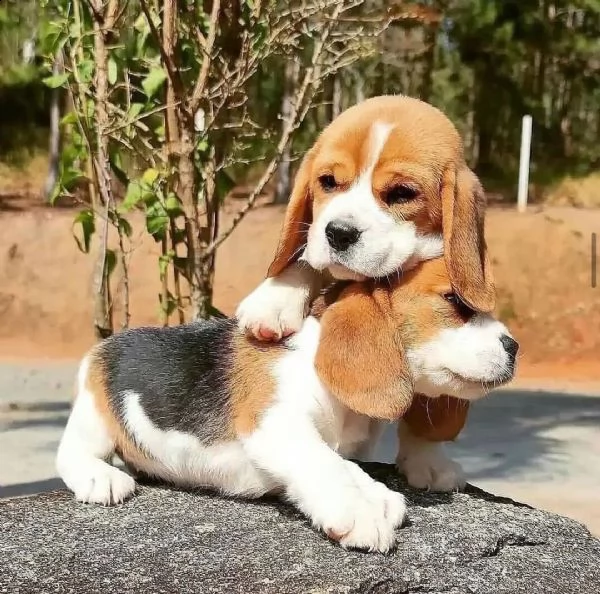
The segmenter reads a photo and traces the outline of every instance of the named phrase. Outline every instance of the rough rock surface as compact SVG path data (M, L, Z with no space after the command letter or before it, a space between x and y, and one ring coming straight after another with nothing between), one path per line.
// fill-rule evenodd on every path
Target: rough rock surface
M0 502L0 592L5 593L188 593L369 593L374 594L419 592L457 594L468 593L487 594L559 594L600 592L600 541L592 538L584 527L571 520L539 511L506 499L498 498L470 486L464 494L442 495L411 491L396 475L391 465L372 464L364 466L376 478L405 493L409 502L408 524L398 531L398 549L389 555L345 551L316 532L298 512L276 500L245 502L199 493L186 493L158 487L140 487L140 494L119 508L106 508L79 504L65 491Z

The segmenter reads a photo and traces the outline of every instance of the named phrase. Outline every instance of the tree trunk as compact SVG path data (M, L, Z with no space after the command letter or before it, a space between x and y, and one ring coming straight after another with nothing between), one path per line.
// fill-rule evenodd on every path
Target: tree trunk
M425 37L426 52L424 58L424 69L421 83L419 91L419 97L424 101L429 102L432 94L433 80L433 74L435 66L435 55L438 30L437 25L430 25L425 27L424 35Z
M342 84L341 75L336 73L333 77L332 107L332 120L338 117L342 110L343 91Z
M278 168L274 200L274 204L287 204L291 191L292 184L291 171L291 143L288 144L283 152ZM283 122L287 121L292 115L293 107L293 92L299 72L299 63L292 59L290 59L286 62L284 74L284 90L281 108L281 115Z
M99 213L101 222L98 250L93 279L95 306L94 324L96 337L100 339L105 338L113 333L112 305L110 295L108 263L107 259L108 249L108 210L113 201L111 171L107 131L109 126L108 101L108 54L106 44L106 38L113 26L118 6L117 0L110 0L106 6L102 0L94 0L95 76L95 99L96 151L94 168L100 196L103 213Z
M51 100L50 112L49 155L49 168L44 187L44 196L46 201L49 200L58 181L59 169L60 147L60 102L62 94L62 90L58 88L53 90ZM63 68L61 56L59 52L54 61L53 68L53 75L57 76L61 73Z
M357 103L363 102L365 99L365 94L364 89L365 85L365 81L363 72L361 68L357 68L354 72L355 83L354 87L355 101Z

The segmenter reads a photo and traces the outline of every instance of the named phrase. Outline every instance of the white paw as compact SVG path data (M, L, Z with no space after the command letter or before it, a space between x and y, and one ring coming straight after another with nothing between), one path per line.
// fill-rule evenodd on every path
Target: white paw
M426 448L404 455L400 453L397 459L398 468L406 477L409 484L416 488L442 492L458 491L465 487L466 479L461 465L450 459L444 452L440 444L429 444Z
M325 517L314 519L321 529L331 538L337 541L345 548L354 548L383 553L388 552L396 543L395 529L403 522L406 511L404 497L399 493L392 491L381 483L375 481L354 464L349 462L355 469L349 469L353 480L342 490L338 491Z
M77 500L86 503L95 503L103 505L109 505L120 504L135 492L135 482L132 477L120 470L101 461L96 461L85 469L81 468L81 472L76 478L65 482L74 493Z
M269 278L242 301L237 310L236 315L240 329L253 335L256 339L266 341L277 341L284 337L297 332L301 327L307 310L310 288L300 283L289 284L286 280L273 278Z

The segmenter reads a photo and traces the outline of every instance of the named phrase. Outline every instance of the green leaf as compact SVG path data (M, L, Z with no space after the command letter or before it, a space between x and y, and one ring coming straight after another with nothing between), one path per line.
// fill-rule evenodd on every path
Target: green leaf
M84 85L91 82L94 74L95 66L94 61L90 59L86 59L76 65L79 78Z
M111 249L107 249L105 255L105 260L106 274L109 278L114 270L115 270L117 261L116 252Z
M205 153L209 147L208 140L206 137L202 137L197 143L196 145L196 149L198 153Z
M182 215L183 213L179 199L171 192L167 197L164 205L165 209L171 218L177 217Z
M68 80L69 76L66 72L61 74L53 75L42 79L42 82L47 86L54 89L62 87Z
M168 252L159 256L159 269L160 277L162 278L166 275L169 265L173 260L175 253L173 250L168 250Z
M188 262L187 258L183 257L178 257L176 256L173 258L175 267L185 276L188 270Z
M79 248L84 253L89 253L91 238L95 230L94 212L90 209L86 209L79 212L76 216L73 223L73 234ZM79 238L74 229L79 224L81 228L81 239Z
M78 120L77 115L75 112L72 111L68 113L61 119L61 125L64 126L73 125L77 124Z
M167 295L166 303L163 303L163 298L162 294L159 294L160 309L162 313L166 313L167 316L170 316L177 308L177 303L175 298L172 293L168 290Z
M166 80L167 76L165 72L162 68L153 68L149 73L147 77L142 81L142 87L144 91L149 99L153 97L158 91Z
M123 233L126 237L130 238L132 234L132 227L128 220L123 217L119 217L118 222L119 227Z
M117 178L123 185L127 185L129 181L128 177L124 170L122 161L121 154L117 149L113 148L109 153L109 160L111 164L113 172Z
M156 181L158 179L159 173L156 169L150 168L143 173L141 180L144 184L153 185Z
M215 182L216 184L215 188L217 196L219 201L223 201L229 193L235 186L235 181L226 171L222 170L217 173Z
M162 240L165 236L169 223L169 218L163 206L157 201L148 208L146 212L146 227L148 232L153 236L156 241Z
M142 111L144 107L144 104L140 103L132 103L128 111L128 119L130 120L134 120Z
M60 184L65 190L70 191L75 188L79 181L83 179L85 176L80 170L73 166L68 166L68 167L60 171Z
M227 316L211 304L211 305L208 306L208 311L211 317L221 318L226 320L228 316Z
M177 245L186 241L187 237L187 233L185 229L175 229L171 236L171 237L173 244Z
M146 170L140 179L133 180L129 183L124 200L120 208L125 211L131 210L143 202L148 202L156 198L155 188L153 187L158 178L158 171L151 168Z
M143 201L144 193L143 187L139 180L132 180L129 184L127 188L126 194L121 207L125 211L131 210L136 207L139 203Z
M55 183L55 184L49 197L48 196L49 205L54 206L58 198L61 196L62 192L62 188L60 184L61 183Z
M112 224L118 228L126 237L131 237L132 233L132 228L128 220L122 216L116 211L109 211L109 218Z
M108 61L107 69L108 79L109 84L114 85L116 82L118 77L117 64L113 57L111 56Z

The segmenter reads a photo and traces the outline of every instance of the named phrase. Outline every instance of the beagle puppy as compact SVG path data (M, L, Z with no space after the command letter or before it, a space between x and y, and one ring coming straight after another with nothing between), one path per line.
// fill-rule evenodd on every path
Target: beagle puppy
M461 139L455 127L442 112L422 101L404 96L382 96L369 99L345 111L323 131L300 165L285 216L278 248L265 281L241 302L236 314L241 327L259 340L278 340L299 330L310 303L321 288L327 272L337 279L385 278L431 257L431 244L443 235L445 258L453 288L464 303L474 310L484 313L494 310L495 294L483 233L485 197L478 179L465 164ZM309 266L298 264L300 256Z
M414 390L434 399L443 393L471 400L513 377L517 345L503 325L487 314L476 313L456 299L442 257L388 280L343 283L319 297L299 332L281 343L266 345L241 333L235 320L218 319L169 328L140 328L117 334L95 346L82 361L78 377L78 393L56 456L59 475L80 501L104 504L120 503L135 492L134 478L108 463L116 452L132 470L184 487L209 487L229 495L255 497L278 491L299 508L314 525L343 546L386 552L395 543L394 529L402 523L406 508L403 496L370 478L359 466L347 459L369 449L381 421L405 417L399 436L404 457L398 461L410 472L415 464L443 464L442 454L417 459L421 413L413 405Z

